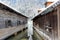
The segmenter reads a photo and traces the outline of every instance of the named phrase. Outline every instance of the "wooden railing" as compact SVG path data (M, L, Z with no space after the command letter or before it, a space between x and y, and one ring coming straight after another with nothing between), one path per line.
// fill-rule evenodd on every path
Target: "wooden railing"
M45 31L41 29L37 29L35 26L34 28L39 35L43 37L44 40L51 40L50 35L49 37L50 33L48 33Z

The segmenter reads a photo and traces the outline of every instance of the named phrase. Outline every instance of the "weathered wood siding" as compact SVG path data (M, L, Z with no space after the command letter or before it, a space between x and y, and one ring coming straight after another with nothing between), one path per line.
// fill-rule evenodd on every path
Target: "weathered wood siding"
M35 27L38 23L39 27L40 28L51 34L51 36L52 40L58 40L58 36L60 38L60 5L58 5L58 6L54 8L54 10L46 14L37 16L34 20L34 25ZM48 28L49 31L47 31ZM48 26L48 27L47 28L47 26ZM49 29L49 27L50 27L50 28ZM60 40L60 39L59 39L59 40Z
M26 24L27 20L27 18L21 15L20 16L17 12L11 11L10 12L11 8L10 10L6 10L9 9L5 6L1 6L1 3L0 6L0 29L3 28L10 27L8 26L14 27L15 26L22 25Z
M57 8L56 6L57 10L57 14L58 26L57 25L58 29L58 40L60 40L60 4Z

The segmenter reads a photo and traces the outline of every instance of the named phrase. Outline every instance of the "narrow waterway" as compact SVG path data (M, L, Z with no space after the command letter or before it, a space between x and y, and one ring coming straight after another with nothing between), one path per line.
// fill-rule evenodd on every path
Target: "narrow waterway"
M18 34L17 35L13 35L5 39L6 40L28 40L29 38L27 35L27 30L22 31L18 32ZM44 39L40 36L39 35L35 30L32 36L32 39L35 40L42 40Z

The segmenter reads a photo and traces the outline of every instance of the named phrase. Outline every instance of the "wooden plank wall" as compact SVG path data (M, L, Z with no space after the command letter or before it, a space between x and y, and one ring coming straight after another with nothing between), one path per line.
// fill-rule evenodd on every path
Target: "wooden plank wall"
M18 13L13 11L10 10L12 9L8 10L8 7L1 5L0 6L0 29L5 28L9 26L9 24L13 27L19 25L23 25L27 23L27 18L21 15L18 15ZM11 22L12 23L8 23L9 19Z
M54 7L54 10L46 14L42 15L39 15L36 19L35 17L34 23L37 25L38 24L40 28L46 31L47 27L45 26L48 26L52 29L49 29L49 33L50 33L52 37L51 36L52 40L57 40L59 36L59 40L60 40L60 4L58 8L58 5L55 9Z

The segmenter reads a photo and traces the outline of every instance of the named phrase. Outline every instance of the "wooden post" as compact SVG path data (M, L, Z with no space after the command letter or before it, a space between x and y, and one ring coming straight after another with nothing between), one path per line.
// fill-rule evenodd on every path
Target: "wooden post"
M58 26L58 39L56 40L60 40L60 8L58 6L57 11L57 18L58 24L57 22Z
M14 33L14 36L18 35L17 34L17 33L18 32Z

